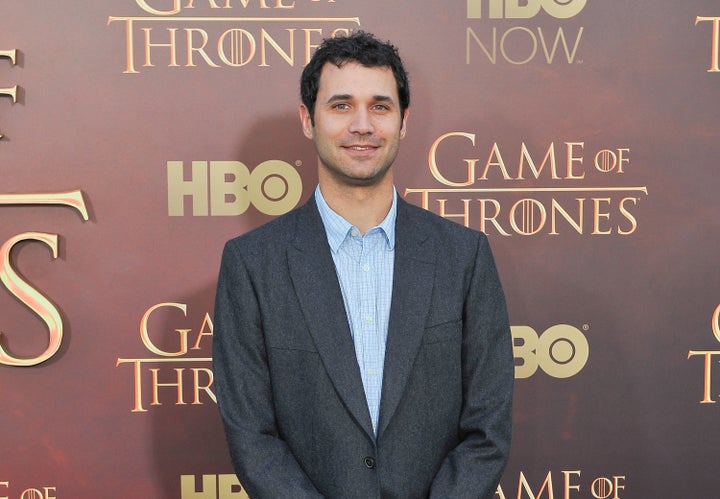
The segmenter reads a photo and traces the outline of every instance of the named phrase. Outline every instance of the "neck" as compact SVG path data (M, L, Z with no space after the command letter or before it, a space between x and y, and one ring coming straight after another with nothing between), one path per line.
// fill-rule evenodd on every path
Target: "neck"
M323 196L329 206L346 220L359 229L363 235L384 220L392 206L394 190L391 177L388 182L370 186L339 186L333 183L323 182L321 177L320 186Z

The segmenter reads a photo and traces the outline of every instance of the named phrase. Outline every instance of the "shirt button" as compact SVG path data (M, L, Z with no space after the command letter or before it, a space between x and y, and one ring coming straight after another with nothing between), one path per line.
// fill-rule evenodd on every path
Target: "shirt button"
M352 229L351 234L354 237L358 237L359 235L359 231L356 229Z
M371 457L365 457L363 461L364 461L365 466L369 469L374 469L376 464L374 459Z
M362 270L366 272L368 272L370 269L369 265L365 264L364 266L363 264Z

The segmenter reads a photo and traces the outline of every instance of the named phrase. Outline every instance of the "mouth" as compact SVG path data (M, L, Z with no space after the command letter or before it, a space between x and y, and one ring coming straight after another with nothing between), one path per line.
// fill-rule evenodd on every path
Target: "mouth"
M348 143L340 145L345 149L351 152L358 153L366 153L373 152L380 148L380 144L372 142L364 142L360 143L354 142L356 143Z
M362 161L371 159L376 157L376 152L380 149L376 146L368 145L357 145L349 145L343 147L349 157L353 159Z

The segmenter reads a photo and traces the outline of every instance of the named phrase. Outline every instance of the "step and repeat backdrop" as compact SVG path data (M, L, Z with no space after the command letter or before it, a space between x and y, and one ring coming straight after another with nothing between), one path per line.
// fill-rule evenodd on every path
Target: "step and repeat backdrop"
M714 0L394 0L66 0L4 0L0 12L0 499L150 498L246 498L232 471L216 406L211 359L214 293L221 250L225 240L246 232L306 201L317 183L316 155L300 129L298 83L301 70L323 38L363 28L397 44L411 74L412 98L408 134L394 168L399 193L410 202L489 235L508 300L516 361L514 441L510 460L496 498L578 499L714 498L720 489L716 466L720 453L720 196L720 3Z

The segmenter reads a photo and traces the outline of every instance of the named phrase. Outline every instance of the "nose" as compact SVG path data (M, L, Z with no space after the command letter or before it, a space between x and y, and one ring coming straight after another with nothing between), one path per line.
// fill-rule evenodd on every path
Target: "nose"
M352 133L365 135L374 133L374 129L371 116L367 109L363 108L358 108L353 115L349 125L349 131Z

